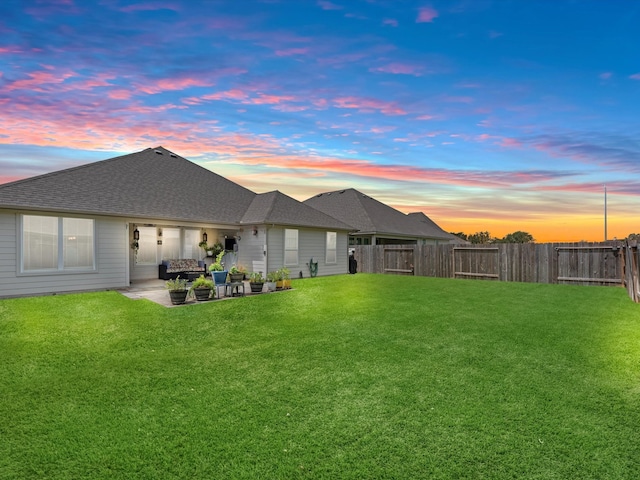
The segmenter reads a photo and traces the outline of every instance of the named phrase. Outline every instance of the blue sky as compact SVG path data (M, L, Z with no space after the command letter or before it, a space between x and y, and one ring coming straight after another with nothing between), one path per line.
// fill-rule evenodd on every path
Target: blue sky
M607 189L609 239L639 231L640 179L640 2L629 0L462 0L432 1L394 0L245 0L241 1L5 0L0 6L0 183L161 145L255 191L279 190L301 201L320 192L352 187L405 212L422 211L448 231L489 231L496 237L518 230L528 231L539 241L603 240L604 184Z

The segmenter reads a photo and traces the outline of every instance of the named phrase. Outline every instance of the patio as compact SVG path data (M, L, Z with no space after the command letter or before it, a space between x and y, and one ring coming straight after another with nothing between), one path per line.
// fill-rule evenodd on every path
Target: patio
M220 298L213 298L207 302L197 302L194 296L188 296L185 304L179 305L172 305L169 294L165 286L165 281L160 279L149 280L132 282L128 288L118 289L119 292L127 297L135 300L140 299L146 299L154 302L166 307L178 307L195 304L203 304L215 301L227 300L237 298L237 296L223 296ZM252 296L265 294L268 292L256 293L252 293L248 281L244 281L244 286L245 296ZM189 283L186 288L190 288L191 284Z

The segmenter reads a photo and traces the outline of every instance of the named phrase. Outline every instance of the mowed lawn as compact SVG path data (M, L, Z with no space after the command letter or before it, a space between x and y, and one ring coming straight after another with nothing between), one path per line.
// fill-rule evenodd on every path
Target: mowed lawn
M0 479L194 479L283 479L306 478L339 479L640 479L640 306L631 302L622 288L564 286L356 274L294 281L292 291L168 309L144 300L131 300L115 292L0 300Z

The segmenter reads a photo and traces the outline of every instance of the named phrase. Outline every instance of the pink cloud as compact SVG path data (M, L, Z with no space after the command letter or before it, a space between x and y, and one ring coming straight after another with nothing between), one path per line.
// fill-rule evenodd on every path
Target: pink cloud
M0 54L10 54L21 53L22 51L19 47L15 46L10 46L6 47L0 47Z
M108 91L107 96L110 98L117 100L126 100L130 98L131 96L131 91L124 89L116 89Z
M640 80L640 72L629 76L630 79L636 80Z
M309 53L309 48L287 48L289 49L276 50L275 53L278 56L285 57L283 56L305 55Z
M329 172L371 178L384 178L390 180L447 184L459 186L480 186L484 187L497 186L503 187L518 184L525 184L555 179L553 172L535 171L518 171L514 172L504 171L470 171L423 168L403 165L381 165L366 160L323 157L274 156L266 158L255 157L243 159L244 163L257 165L267 163L274 168L292 169L290 168L316 171L320 174L325 174Z
M176 3L162 2L148 2L146 3L140 3L122 7L123 8L118 9L123 12L128 13L142 11L154 11L163 9L176 11L180 11L180 5Z
M363 112L367 112L378 111L387 115L407 115L406 111L393 102L387 102L379 100L353 96L349 96L347 97L340 97L333 99L334 106L338 108L352 109L356 109Z
M374 71L395 74L401 74L417 76L422 76L422 67L415 65L404 63L394 62L392 63L375 68L371 68L370 71Z
M211 82L203 80L190 78L185 78L181 79L161 79L153 84L145 85L139 85L138 90L148 94L155 94L167 91L183 90L192 87L198 87L211 86Z
M431 120L435 119L435 117L431 115L421 115L417 117L416 116L416 120L426 121L427 120Z
M295 97L291 96L287 96L262 94L258 94L257 98L249 99L243 103L255 104L259 105L264 104L279 104L283 102L286 102L295 100Z
M341 6L337 5L332 2L325 0L318 0L317 4L324 10L341 10L344 8Z
M599 75L599 78L603 80L607 80L611 78L613 75L613 73L611 72L604 72Z
M431 23L434 19L438 17L438 12L431 7L426 6L419 9L418 16L415 23Z
M508 148L518 148L522 147L522 143L518 140L513 138L503 138L500 144L502 146Z
M444 102L453 103L473 103L473 98L468 96L450 96L446 95L448 96L443 96L442 99Z
M399 23L398 22L396 19L387 18L383 20L382 24L388 26L397 27Z
M29 78L15 81L8 84L5 88L6 91L21 90L29 90L41 92L47 91L46 90L43 85L56 84L61 84L67 79L76 75L74 72L68 71L58 74L45 71L37 71L28 74Z

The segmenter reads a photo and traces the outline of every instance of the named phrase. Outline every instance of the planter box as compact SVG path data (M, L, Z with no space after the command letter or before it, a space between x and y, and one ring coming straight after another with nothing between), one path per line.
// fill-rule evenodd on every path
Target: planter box
M263 289L264 283L250 283L251 292L254 293L261 293Z

